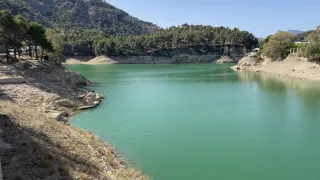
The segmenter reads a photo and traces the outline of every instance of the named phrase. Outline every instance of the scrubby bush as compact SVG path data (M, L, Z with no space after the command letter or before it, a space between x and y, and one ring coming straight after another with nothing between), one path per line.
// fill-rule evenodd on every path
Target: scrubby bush
M311 61L316 61L320 62L320 31L319 29L316 31L311 33L307 38L309 42L305 45L305 49L303 51L303 55L309 59Z
M280 31L270 37L267 42L263 45L263 51L267 57L274 59L272 60L277 60L286 58L288 56L290 47L291 48L294 47L293 37L294 39L295 35L289 32Z

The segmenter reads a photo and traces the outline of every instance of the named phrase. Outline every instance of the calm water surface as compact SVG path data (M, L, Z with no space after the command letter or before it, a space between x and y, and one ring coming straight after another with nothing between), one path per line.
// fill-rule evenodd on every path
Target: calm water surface
M106 101L94 110L84 112L72 118L72 123L95 133L115 147L122 157L126 158L132 166L140 169L155 180L305 180L320 180L320 87L315 83L244 72L235 72L228 67L231 65L202 64L198 65L100 65L96 66L78 65L67 66L72 70L79 72L96 83L92 88L105 96Z

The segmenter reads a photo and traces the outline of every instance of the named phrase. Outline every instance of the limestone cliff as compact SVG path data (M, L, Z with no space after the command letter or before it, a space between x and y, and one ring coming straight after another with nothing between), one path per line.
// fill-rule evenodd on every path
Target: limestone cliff
M212 63L220 60L221 63L235 63L239 61L243 56L243 45L214 45L216 46L206 47L209 48L205 52L201 52L197 51L193 48L178 48L174 49L158 50L147 55L141 56L113 56L109 57L105 56L99 56L90 60L90 58L76 57L68 58L66 62L68 64L172 64L195 63Z

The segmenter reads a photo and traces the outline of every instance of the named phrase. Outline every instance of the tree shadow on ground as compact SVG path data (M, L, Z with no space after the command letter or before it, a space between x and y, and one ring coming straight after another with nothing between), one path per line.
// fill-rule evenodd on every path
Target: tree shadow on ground
M7 150L4 152L0 152L3 169L4 179L12 180L17 179L24 179L41 180L45 179L56 180L56 179L63 180L75 179L74 175L70 174L70 169L76 169L82 166L84 172L92 175L99 174L99 170L80 156L75 155L66 150L61 150L58 144L53 143L50 138L43 133L35 131L31 129L23 127L15 123L12 119L5 115L0 114L0 129L4 130L3 138L5 142L11 144L13 148L12 150Z
M11 96L10 96L1 89L1 83L0 86L0 101L3 100L10 100L8 101L14 102L14 101Z

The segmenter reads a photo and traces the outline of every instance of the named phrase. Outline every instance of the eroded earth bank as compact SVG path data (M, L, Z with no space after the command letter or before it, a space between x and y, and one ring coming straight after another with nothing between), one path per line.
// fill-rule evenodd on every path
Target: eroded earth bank
M290 54L286 59L274 61L268 58L259 56L253 54L243 58L239 61L238 65L232 67L233 69L238 70L243 70L254 71L258 73L262 73L273 74L280 76L286 76L301 79L306 79L315 81L320 82L320 65L314 62L310 62L305 58L299 57L299 54Z
M0 152L2 171L0 169L0 178L9 179L147 179L138 171L128 168L120 159L115 152L113 148L89 132L73 127L68 124L68 116L72 115L76 110L95 107L103 100L102 96L86 88L91 82L81 75L67 70L61 66L38 61L25 61L10 65L0 64Z

